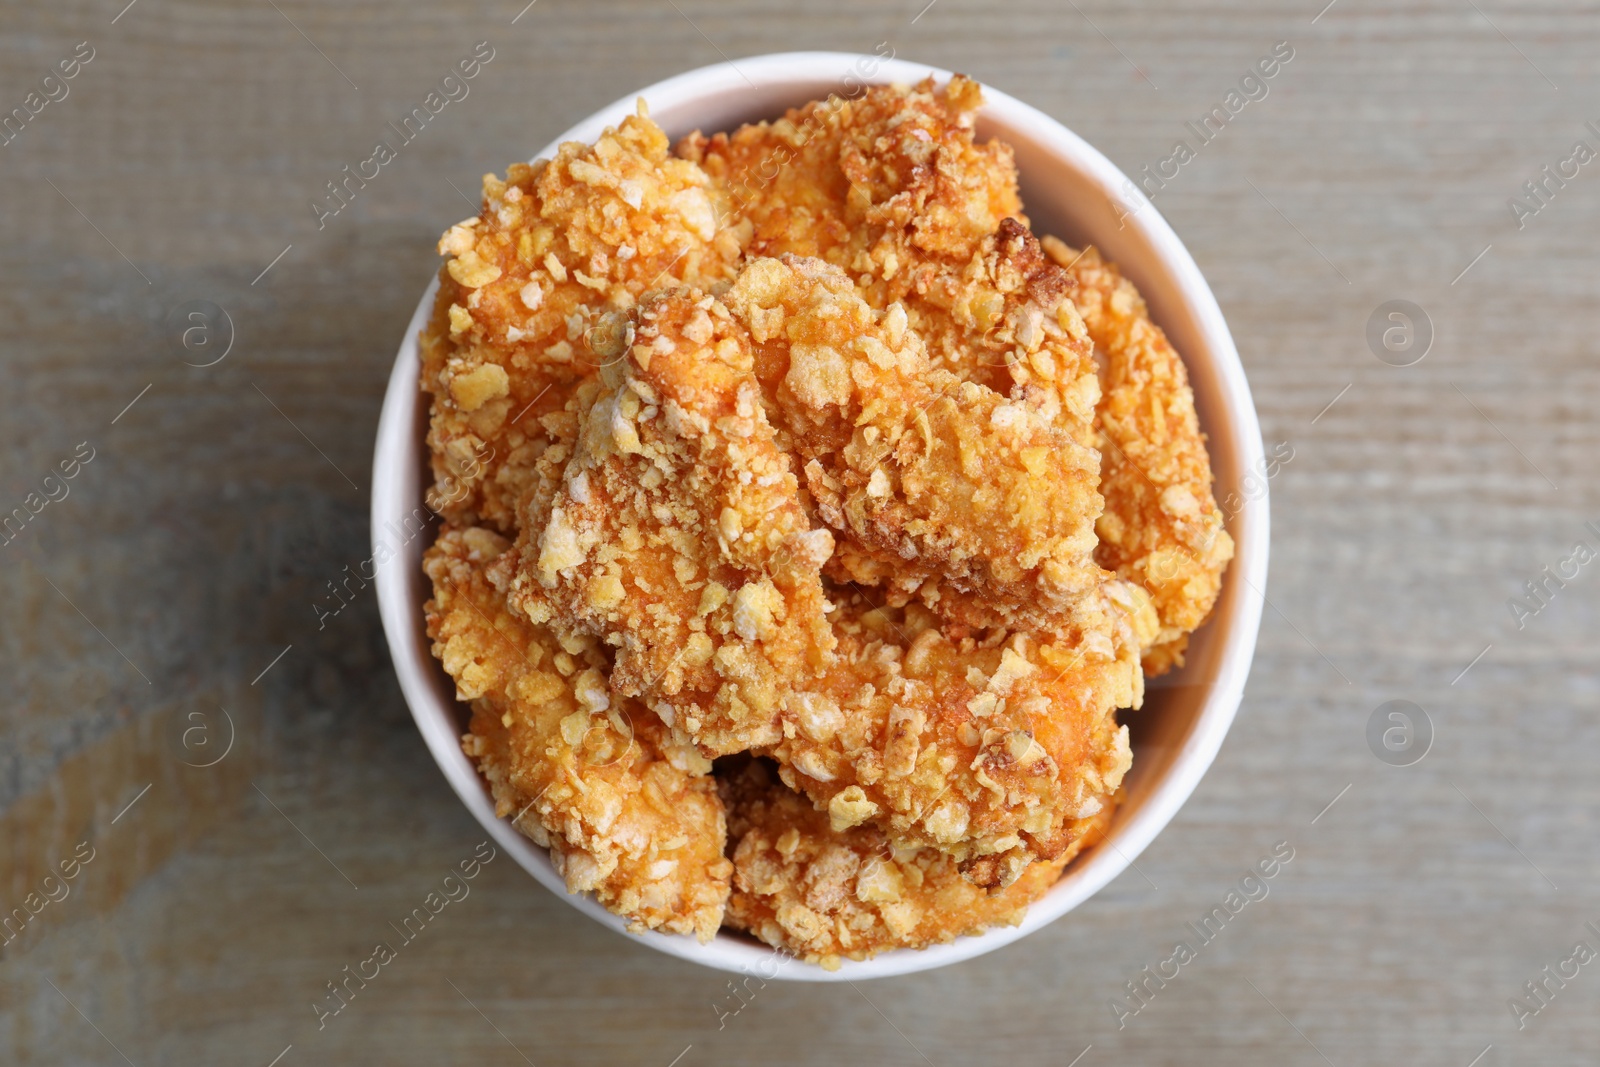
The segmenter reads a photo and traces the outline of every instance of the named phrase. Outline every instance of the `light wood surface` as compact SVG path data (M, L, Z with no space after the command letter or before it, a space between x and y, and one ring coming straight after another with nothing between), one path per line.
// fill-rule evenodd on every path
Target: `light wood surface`
M560 1064L857 1064L1592 1064L1600 1044L1600 961L1582 967L1519 1024L1508 1002L1583 941L1600 950L1600 788L1595 654L1600 563L1585 566L1520 630L1506 602L1583 540L1600 549L1593 352L1600 161L1583 167L1520 229L1506 201L1581 140L1600 150L1593 6L1452 0L1398 7L1362 0L1296 3L712 3L704 1L448 3L154 0L21 4L0 4L0 112L21 106L45 74L87 39L95 55L0 153L0 510L18 506L83 441L95 456L0 554L0 906L15 908L83 841L94 856L0 955L0 1061L19 1064ZM870 52L882 40L906 58L962 70L1056 115L1131 173L1154 164L1280 40L1295 56L1156 198L1216 290L1246 362L1268 443L1288 442L1294 457L1274 479L1270 605L1245 703L1219 759L1183 812L1131 870L1076 912L1016 946L939 972L854 986L769 985L718 1028L729 976L675 962L595 926L502 858L320 1032L312 1004L482 839L430 760L398 695L369 590L320 629L313 603L366 554L368 466L382 387L442 228L468 213L476 181L622 93L718 58L808 47ZM481 40L496 50L480 77L321 231L308 204ZM1110 1006L1279 841L1293 842L1293 862L1124 1027ZM1373 309L1398 298L1425 308L1435 335L1426 359L1406 368L1379 362L1364 337ZM1435 736L1420 763L1388 767L1368 748L1368 717L1393 698L1423 706ZM191 299L224 307L237 337L226 359L176 344Z

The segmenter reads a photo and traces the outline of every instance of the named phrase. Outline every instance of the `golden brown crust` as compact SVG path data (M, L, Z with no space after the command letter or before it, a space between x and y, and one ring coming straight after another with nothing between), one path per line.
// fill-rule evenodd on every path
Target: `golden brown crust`
M977 83L959 74L940 88L931 77L914 86L875 86L850 101L836 96L791 110L781 120L746 125L731 134L691 135L677 145L678 156L697 163L725 193L730 211L750 225L749 253L755 256L799 255L819 258L882 287L872 305L882 308L916 291L924 266L962 267L979 242L1008 217L1022 218L1010 148L999 142L976 143L972 129L982 92Z
M562 409L575 382L593 375L601 361L589 349L589 334L605 311L630 307L644 292L662 285L727 282L740 252L738 230L718 227L722 196L697 166L669 156L667 137L641 113L606 131L592 148L575 142L563 144L551 160L510 166L505 180L485 176L483 211L448 230L438 245L446 261L433 317L420 338L423 386L433 397L429 440L436 474L429 505L454 523L483 523L509 535L516 530L515 508L528 488L526 478L547 439L540 419Z
M702 164L740 224L751 227L747 251L751 257L791 254L821 259L847 272L870 307L882 311L899 302L934 364L1004 395L1044 402L1041 391L1058 393L1075 418L1086 426L1097 398L1088 342L1065 297L1071 280L1042 254L1022 212L1011 149L1000 141L977 142L972 131L983 94L977 83L958 74L940 88L929 78L914 86L877 86L848 101L835 97L792 110L779 122L748 124L730 135L692 135L678 144L678 155Z
M1102 489L1107 505L1096 526L1100 542L1095 556L1103 566L1150 591L1162 626L1144 663L1147 674L1156 675L1182 663L1188 635L1203 623L1219 594L1222 573L1234 552L1213 493L1211 467L1184 364L1161 329L1149 319L1148 309L1135 287L1091 247L1081 254L1053 238L1044 239L1044 248L1075 280L1074 298L1102 361L1103 391L1097 417L1102 453Z
M782 785L764 762L756 760L718 775L729 816L730 854L735 865L734 886L727 912L727 924L828 969L838 969L843 958L861 960L893 948L920 948L1022 921L1026 907L1053 886L1065 864L1104 835L1114 807L1111 803L1071 825L1070 838L1056 858L1031 865L1007 886L992 891L969 882L952 858L936 850L895 848L872 823L836 831L825 814Z
M602 372L602 385L582 406L578 442L546 504L541 493L527 512L515 603L532 620L551 623L560 633L596 635L617 650L612 685L644 700L662 720L710 754L736 752L778 740L778 710L790 687L821 668L834 639L825 619L819 567L834 545L827 530L812 530L787 455L778 448L762 407L747 335L718 301L696 289L673 289L612 320L615 355Z
M676 745L645 708L618 699L606 686L606 660L594 641L563 641L509 611L505 597L513 558L508 541L486 528L444 528L423 563L435 589L425 613L434 652L457 683L457 698L472 705L472 723L462 745L490 782L498 814L550 851L571 892L592 891L601 903L629 920L631 927L693 934L708 941L721 923L731 867L723 856L724 812L706 762L692 750Z
M859 594L837 590L834 628L839 640L834 666L792 701L781 742L770 749L786 784L805 794L842 829L870 821L899 846L937 848L966 865L968 877L985 885L1007 884L1032 860L1059 855L1071 820L1092 814L1117 788L1130 762L1126 730L1115 722L1117 707L1137 707L1143 698L1137 640L1110 598L1111 590L1081 597L1070 616L1050 639L1000 631L951 639L935 616L915 603L900 611L874 605Z
M1067 422L933 366L899 303L880 313L869 306L843 272L815 259L786 255L778 259L750 259L726 298L732 311L750 330L771 415L802 463L806 484L823 520L878 559L902 559L920 574L935 574L961 589L1003 604L1041 603L1062 610L1106 576L1093 561L1095 520L1100 510L1097 454L1061 428ZM1076 429L1087 437L1091 406ZM1092 381L1092 362L1083 369Z
M1080 457L1093 451L1092 420L1099 389L1089 338L1068 296L1072 280L1043 254L1023 219L1009 147L975 142L972 125L982 98L978 85L958 75L941 89L929 79L912 88L885 86L869 89L857 101L823 100L793 111L779 122L748 125L730 135L692 136L679 143L678 154L701 163L724 192L736 218L751 223L749 256L795 254L818 257L845 270L868 306L898 316L922 348L952 404L965 400L963 385L981 386L1055 428L1082 447L1051 445L1062 461L1054 473L1072 485ZM930 546L907 544L899 526L841 539L828 573L838 580L892 585L891 595L904 597L926 584L923 595L972 625L1047 626L1062 605L981 573L966 573L910 554ZM839 527L838 495L812 477L806 483L832 524ZM1094 583L1086 571L1070 581L1080 592ZM1088 500L1059 514L1064 517L1100 506ZM1014 571L1016 555L1003 549L994 555ZM765 380L771 400L776 382Z

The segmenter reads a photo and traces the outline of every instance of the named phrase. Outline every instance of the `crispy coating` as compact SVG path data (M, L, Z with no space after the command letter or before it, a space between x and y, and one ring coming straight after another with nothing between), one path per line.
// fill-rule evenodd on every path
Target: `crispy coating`
M959 74L940 88L929 78L914 86L874 86L852 101L834 97L791 110L781 120L747 125L731 134L693 134L678 143L677 153L702 165L738 221L751 225L747 251L751 257L790 254L819 258L846 271L870 306L882 311L901 303L912 331L924 339L932 363L1001 393L1040 401L1054 393L1080 428L1087 428L1097 396L1089 345L1067 296L1069 277L1042 255L1023 214L1012 150L999 141L976 142L973 129L982 94L980 85Z
M728 812L730 852L735 867L734 885L727 912L727 924L830 970L839 968L842 958L862 960L892 948L922 948L980 932L988 926L1019 924L1028 905L1044 894L1075 855L1104 836L1114 805L1106 802L1095 814L1071 823L1070 842L1054 859L1033 864L1007 887L988 891L966 879L950 856L933 849L895 848L872 823L839 830L830 825L830 817L781 784L762 760L717 773Z
M578 442L546 506L530 506L522 541L522 566L513 600L532 620L551 623L558 632L598 636L616 649L613 687L643 699L662 720L713 755L778 741L778 711L790 688L824 665L835 640L826 620L819 568L834 546L828 530L811 528L788 457L777 446L762 407L748 336L714 297L679 287L610 322L613 359L601 372L601 387L582 412Z
M552 160L510 166L505 180L485 176L482 214L453 226L439 241L440 253L447 256L432 319L420 339L423 387L433 395L429 436L435 480L428 504L453 523L484 523L510 536L534 461L548 442L540 418L563 408L575 383L594 373L601 361L590 350L589 335L603 313L631 306L646 290L681 282L705 285L730 280L746 227L717 227L723 197L698 166L669 156L669 141L641 111L603 134L594 146L564 143Z
M903 317L933 366L1007 397L1092 449L1092 420L1099 389L1088 335L1070 299L1071 278L1043 255L1022 214L1011 151L1001 143L976 143L972 126L982 98L978 84L959 76L940 89L929 79L914 87L876 86L852 102L834 98L793 110L778 122L747 125L731 135L691 136L678 144L678 154L701 163L724 192L736 216L751 222L750 256L792 254L820 257L848 272L868 306ZM1061 605L994 586L981 574L948 575L885 538L842 538L828 572L838 580L892 585L902 598L926 584L924 596L973 625L1046 626ZM1063 452L1069 477L1080 453ZM1080 591L1091 583L1085 573L1074 583Z
M456 683L458 699L471 703L473 715L462 749L478 763L492 789L498 813L551 853L571 892L592 891L602 904L628 919L632 930L657 929L710 939L721 923L731 867L722 853L726 820L707 762L692 749L676 745L646 709L619 699L607 689L604 656L594 640L558 642L550 630L530 624L509 610L504 596L514 558L508 541L486 528L444 529L423 563L435 589L425 614L434 652Z
M1033 406L1087 446L1095 443L1091 425L1101 393L1091 339L1072 299L1073 279L1045 255L1039 242L1021 221L1008 217L978 244L970 261L959 270L925 270L915 326L940 364L963 380L977 382Z
M932 366L899 304L879 313L864 302L845 273L816 259L786 255L778 259L751 259L725 297L735 316L748 327L756 346L756 365L773 419L802 463L807 489L824 521L877 557L909 561L912 567L997 603L1042 603L1065 611L1073 598L1097 586L1105 574L1094 562L1094 524L1102 505L1097 489L1099 455L1032 407Z
M1070 298L1072 278L1045 257L1037 240L1013 219L1005 219L996 233L983 240L973 260L963 272L939 272L926 287L916 331L940 357L937 362L962 382L982 384L1004 393L1036 416L1070 433L1080 446L1097 449L1098 439L1093 424L1100 389L1089 333ZM967 581L950 582L931 567L846 539L830 562L827 573L836 580L883 586L892 603L902 604L917 596L947 619L976 628L995 626L1045 631L1054 625L1062 607L1053 599L996 597L993 589Z
M838 589L834 626L839 639L835 666L797 698L784 724L784 740L770 749L786 784L809 797L841 829L871 821L899 846L936 848L962 863L964 875L981 886L1009 885L1030 861L1055 857L1071 842L1071 821L1092 815L1117 788L1130 763L1127 732L1116 723L1116 708L1138 706L1143 698L1137 640L1110 597L1121 594L1121 582L1079 599L1067 621L1048 639L1002 632L951 639L934 615L914 602L901 611L875 606L861 595Z
M1184 364L1162 330L1150 320L1146 304L1134 286L1092 247L1081 253L1048 236L1043 247L1074 276L1076 301L1102 361L1103 392L1097 416L1102 452L1102 491L1107 505L1097 524L1099 563L1149 590L1162 626L1144 660L1145 671L1152 676L1181 665L1189 635L1204 622L1219 593L1222 575L1234 549L1213 494L1211 466Z
M967 263L978 243L1008 217L1022 218L1010 148L999 142L976 143L973 134L974 115L982 100L979 84L959 74L940 88L929 78L915 86L876 86L849 100L836 96L791 110L781 120L745 125L732 134L693 134L678 143L677 155L698 164L726 194L729 210L752 226L748 248L751 256L776 256L787 253L820 258L880 288L872 305L883 308L915 291L926 269L936 264L957 269Z

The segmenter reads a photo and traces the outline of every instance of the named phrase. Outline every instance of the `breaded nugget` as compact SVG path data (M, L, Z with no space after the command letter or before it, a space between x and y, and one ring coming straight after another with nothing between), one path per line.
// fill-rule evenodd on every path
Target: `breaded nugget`
M456 683L458 699L471 703L474 715L462 748L489 780L498 812L551 853L571 892L592 891L603 905L628 919L632 930L657 929L710 939L721 922L732 867L723 855L726 820L707 762L692 749L676 745L645 708L620 700L607 688L605 655L593 640L564 641L508 611L505 596L514 555L509 542L487 528L445 529L426 554L424 566L435 588L425 614L434 652Z
M837 969L842 958L862 960L892 948L921 948L978 933L988 926L1018 924L1028 906L1052 886L1067 863L1083 849L1099 840L1109 826L1114 804L1106 802L1095 814L1071 823L1069 842L1055 858L1031 865L1011 885L988 891L963 878L952 858L936 850L896 848L871 824L838 830L804 798L784 787L761 760L718 774L728 813L730 852L736 869L726 924L828 969Z
M839 830L871 821L899 846L936 848L958 860L970 881L989 886L1009 884L1032 860L1057 856L1070 841L1070 822L1093 814L1117 788L1130 760L1126 728L1116 723L1117 708L1138 706L1143 696L1137 644L1109 589L1078 598L1073 611L1049 639L1003 632L951 640L935 616L916 602L899 611L875 606L859 593L835 590L836 665L797 695L784 722L784 740L765 752L777 759L784 782L825 809Z
M1037 238L1017 219L1007 218L979 244L971 260L959 271L930 272L918 303L922 312L913 325L941 365L965 381L978 382L1037 409L1087 446L1096 443L1091 424L1101 395L1092 343L1072 298L1074 279L1045 255Z
M1145 671L1153 677L1181 664L1189 635L1204 622L1219 593L1222 574L1234 551L1212 491L1213 474L1184 364L1160 328L1151 322L1146 304L1134 286L1092 247L1081 253L1047 236L1043 247L1075 278L1074 298L1102 361L1103 390L1096 421L1102 440L1102 491L1106 506L1096 525L1100 543L1095 556L1103 566L1150 591L1162 626L1144 660Z
M1100 512L1098 454L1038 411L931 365L900 304L880 313L867 305L843 272L814 258L750 259L725 300L756 343L756 376L762 381L772 419L803 464L806 485L824 521L882 559L897 559L995 603L1042 603L1060 609L1104 579L1094 560L1094 522ZM1090 409L1079 432L1087 436Z
M647 290L681 282L705 285L729 279L740 252L738 228L718 229L721 195L698 166L670 157L667 137L640 111L590 145L564 143L552 160L510 166L505 182L486 175L482 213L453 227L441 239L438 250L447 257L431 322L420 338L423 386L433 397L429 440L435 476L428 503L453 523L483 523L509 535L515 532L514 510L527 487L525 479L546 440L539 418L563 407L574 382L593 374L600 362L589 349L587 336L603 312L629 307Z
M738 216L752 223L749 255L793 253L818 256L847 270L867 304L883 312L899 303L910 333L920 337L932 365L1023 404L1087 446L1095 444L1091 424L1099 390L1088 334L1067 295L1072 280L1042 254L1022 215L1012 154L1003 144L975 142L972 122L983 97L977 84L959 75L940 89L929 79L913 88L880 85L852 102L835 98L792 111L780 122L746 125L731 135L691 136L678 144L679 155L703 163ZM844 538L828 569L836 579L877 584L893 581L901 597L926 582L930 596L939 596L939 569L905 557L898 547ZM971 577L943 590L946 605L957 605L973 625L1037 626L1047 623L1055 605L1004 594Z
M700 165L725 195L733 216L752 225L748 248L753 257L788 253L821 258L855 276L870 275L883 290L874 306L884 307L916 289L921 264L936 261L958 269L969 260L978 243L1008 217L1022 218L1010 148L998 142L975 143L972 126L982 98L979 84L959 74L940 88L929 78L915 86L874 86L851 101L835 96L791 110L779 121L748 124L731 134L693 134L678 143L677 155Z
M819 569L834 544L827 529L813 529L799 498L798 484L764 414L747 333L714 298L697 290L677 287L608 323L614 333L599 390L582 413L578 442L546 507L538 503L527 510L514 603L534 622L548 622L559 634L595 635L616 650L612 686L645 701L665 722L712 755L777 741L779 709L789 690L824 665L834 642L826 617Z
M1099 396L1099 383L1087 330L1068 296L1073 284L1067 274L1043 255L1037 240L1014 220L1005 219L997 233L985 239L965 271L937 273L926 290L916 333L933 349L944 352L938 363L960 379L1001 391L1035 415L1070 432L1081 446L1092 447L1098 442L1092 423ZM841 543L826 572L836 580L884 586L892 602L902 604L917 595L947 619L976 627L1048 629L1060 607L1050 600L1002 598L980 585L944 582L933 569L848 540Z
M1022 212L1011 148L999 142L978 143L972 130L983 95L978 84L959 74L940 88L929 78L915 86L876 86L852 101L834 97L792 110L779 122L748 124L730 135L691 135L678 143L677 153L704 166L736 218L752 226L747 251L751 257L793 254L820 258L848 272L869 305L881 311L901 302L912 330L923 338L933 364L1009 396L1019 385L1032 392L1047 381L1085 427L1096 399L1088 342L1064 297L1071 281L1042 255Z

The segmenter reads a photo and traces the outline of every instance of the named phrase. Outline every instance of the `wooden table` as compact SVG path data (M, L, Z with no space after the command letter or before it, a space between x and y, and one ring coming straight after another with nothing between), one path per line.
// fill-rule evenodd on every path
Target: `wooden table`
M0 151L0 439L4 509L62 492L1 549L0 906L43 905L0 957L0 1061L19 1064L671 1063L1428 1064L1592 1064L1600 1044L1600 963L1567 963L1578 941L1600 950L1596 670L1600 565L1578 565L1519 619L1507 602L1600 535L1596 483L1595 234L1600 226L1600 164L1569 163L1576 140L1600 150L1593 9L1449 0L1396 7L1357 0L1262 4L844 3L715 5L705 1L385 3L77 0L61 5L6 3L0 50L0 109L16 108L84 40L92 54ZM1269 441L1293 450L1272 485L1275 539L1267 618L1246 699L1223 753L1183 812L1129 872L1076 912L1019 945L933 974L850 986L771 985L718 1027L729 976L677 962L598 928L503 860L321 1032L311 1004L482 837L427 756L396 688L370 591L319 627L313 603L367 553L366 488L380 392L442 227L468 213L476 181L622 93L718 58L805 47L871 52L883 40L902 56L965 71L1057 115L1131 173L1153 166L1281 40L1294 57L1156 196L1229 314ZM348 207L320 227L310 203L481 40L495 59ZM1110 1006L1281 840L1295 855L1256 902L1132 1015ZM1391 699L1425 708L1434 736L1421 762L1391 767L1368 746L1368 720ZM1368 318L1392 299L1422 307L1433 337L1420 363L1368 347ZM189 334L221 308L233 327Z

